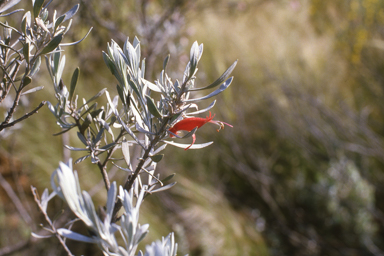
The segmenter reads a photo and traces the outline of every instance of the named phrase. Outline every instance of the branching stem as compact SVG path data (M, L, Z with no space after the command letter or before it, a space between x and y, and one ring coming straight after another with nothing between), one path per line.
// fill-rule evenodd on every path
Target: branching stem
M71 256L73 255L69 249L66 245L64 240L63 239L57 232L57 231L52 222L44 210L42 206L38 197L36 188L32 186L31 185L32 194L33 192L34 199L38 206L40 210L43 214L47 222L51 229L52 233L54 233L57 238L69 256Z

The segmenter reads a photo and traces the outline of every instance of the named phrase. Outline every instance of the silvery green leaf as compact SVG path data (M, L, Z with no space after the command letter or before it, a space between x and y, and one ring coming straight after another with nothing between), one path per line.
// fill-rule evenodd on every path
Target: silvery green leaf
M70 46L75 45L81 42L86 38L87 38L87 37L91 31L92 31L93 27L91 27L85 36L81 39L77 41L70 43L64 43L59 45L64 47L66 46Z
M167 190L171 188L175 185L176 185L177 182L173 182L173 183L168 184L157 189L152 190L151 193L155 193Z
M64 22L72 18L77 12L79 8L79 5L81 4L77 4L64 14L65 16L65 18L63 22Z
M194 91L210 89L215 87L221 84L227 79L234 69L238 61L235 61L218 79L216 81L209 85L205 87L201 88L192 88L188 90L190 91Z
M203 97L191 99L185 100L185 102L191 102L204 100L212 97L215 96L223 91L229 87L233 79L233 77L231 77L225 81L218 89L211 93Z
M130 147L129 142L128 142L124 139L122 143L122 151L124 159L129 168L131 168L130 156L129 145Z
M189 145L191 144L184 144L178 143L171 141L167 141L163 140L163 142L168 144L174 146L185 149L185 148L189 147L189 149L200 149L208 146L214 143L213 142L213 141L207 143L199 144L195 144L191 146Z
M148 233L149 224L145 224L141 226L140 227L140 223L137 231L136 231L137 233L135 235L135 244L137 244L143 240L144 238Z
M115 180L111 185L109 191L108 189L107 204L107 208L106 215L107 213L106 219L110 222L113 216L113 210L115 203L117 192L117 188Z
M1 7L0 8L0 13L2 13L6 11L14 6L20 2L22 0L11 0L9 1L3 1L3 3Z
M21 96L31 93L41 90L45 87L43 86L38 86L40 87L36 87L28 90L22 93Z
M135 126L137 131L139 131L139 132L153 135L155 134L151 132L147 130L146 130L140 126L138 122L136 122Z
M165 59L164 58L163 65L163 70L166 70L170 57L170 55L169 53Z
M190 75L191 77L194 73L196 69L199 59L199 47L197 41L195 41L192 46L190 52Z
M55 20L54 25L54 31L56 31L58 27L62 24L65 18L65 15L63 15L61 16Z
M39 71L41 63L41 57L39 56L33 64L33 65L29 74L30 77L32 77Z
M30 44L31 43L28 42L24 43L23 48L23 54L25 59L27 63L29 63L30 53Z
M103 120L102 119L98 119L98 123L99 121L103 126L104 130L105 128L111 136L113 141L115 140L114 137L113 131L112 130L109 124Z
M129 97L125 97L124 92L124 90L118 85L116 85L116 87L118 94L120 98L120 99L124 105L129 105Z
M120 166L119 166L116 164L112 162L113 165L122 170L128 172L132 174L134 172L129 168L124 168Z
M86 155L86 156L81 157L77 159L74 163L77 164L81 162L90 157L90 155Z
M40 17L44 22L47 21L48 16L49 12L48 13L47 7L48 3L43 9L41 13L40 12Z
M88 113L92 111L97 107L97 103L93 103L95 104L92 104L89 108L88 105L84 105L85 110L86 109L81 115L82 118L83 116L88 114ZM93 117L92 113L91 116ZM83 110L82 108L81 110Z
M3 14L0 15L0 17L4 17L9 16L15 13L20 12L25 10L23 9L17 9L9 13Z
M136 70L137 57L135 48L133 46L129 41L128 37L124 45L124 52L122 52L122 56L123 56L126 63L133 71Z
M152 98L148 96L145 96L146 100L147 100L147 104L149 112L154 116L158 118L162 118L162 116L160 112L154 102Z
M113 75L117 78L120 84L123 84L121 80L118 76L119 72L118 72L116 67L112 59L108 54L103 51L102 54L104 61L107 66L110 70Z
M150 90L161 93L162 92L159 85L158 84L154 84L149 81L145 79L141 78L141 80Z
M77 135L81 142L86 146L88 146L88 143L86 139L83 134L82 134L79 132L77 132Z
M60 34L56 36L41 50L42 51L38 54L41 55L46 54L51 52L56 49L59 45L63 38L63 34Z
M140 43L139 39L135 36L133 43L133 47L134 47L136 52L136 56L137 64L140 64L139 63L141 56L141 50ZM140 67L137 65L136 68Z
M25 13L22 19L21 26L21 30L24 34L25 36L27 33L27 28L29 28L31 23L31 14L29 11ZM11 28L13 27L7 26L5 26ZM16 31L18 32L17 29Z
M129 85L136 94L141 100L142 96L138 88L138 86L135 81L133 81L129 76L128 81L128 83Z
M59 228L58 230L57 228L57 233L62 236L73 240L89 243L96 243L96 240L90 237L85 236L67 229L63 228Z
M174 240L174 236L172 232L165 239L163 236L162 241L157 240L150 245L146 245L146 252L144 256L176 256L177 250L177 245Z
M106 93L107 99L109 103L112 110L116 117L119 122L128 133L142 148L146 148L140 141L132 131L125 123L121 118L112 102L111 101L108 90Z
M88 149L86 148L77 148L67 145L65 145L63 146L70 150L75 151L88 151Z
M39 235L33 232L31 232L31 235L36 238L40 239L47 238L51 238L53 236L55 235L48 235L42 236L44 235Z
M44 0L35 0L33 6L33 11L35 19L37 17L38 17L41 10L43 6Z
M192 112L186 114L189 115L194 115L198 114L203 113L213 108L216 102L216 100L214 100L207 108Z
M97 144L101 139L105 129L103 128L102 127L93 141L94 144Z
M104 146L99 149L101 151L105 151L111 148L115 145L116 145L116 142L111 142L113 143L110 143Z
M105 88L103 89L97 93L97 94L92 97L82 105L79 109L83 108L83 107L92 101L96 99L102 95L107 89Z
M46 188L43 193L41 197L41 201L40 202L44 212L46 212L47 206L49 201L56 195L56 194L54 190L50 195L49 193L47 188Z
M56 116L56 111L54 106L48 101L47 100L47 105L50 111Z

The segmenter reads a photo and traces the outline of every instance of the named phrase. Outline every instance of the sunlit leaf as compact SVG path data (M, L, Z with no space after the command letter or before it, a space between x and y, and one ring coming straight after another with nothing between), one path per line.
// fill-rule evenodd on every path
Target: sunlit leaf
M58 34L60 35L55 36L48 44L45 48L44 47L40 53L40 55L46 54L51 52L56 49L59 45L63 38L63 34Z
M43 86L38 86L40 87L36 87L28 90L22 93L21 96L35 92L43 89L45 87Z
M191 91L196 91L210 89L215 87L221 84L227 79L234 69L237 63L237 61L235 61L218 79L211 84L205 87L201 88L192 88L188 90Z
M191 146L189 145L191 144L184 144L178 143L171 141L166 141L164 140L163 142L168 144L174 146L185 149L189 147L189 149L200 149L208 146L214 143L213 142L213 141L207 143L199 144L195 144Z
M10 0L8 1L3 1L3 3L1 7L0 8L0 13L2 13L6 11L14 6L20 2L22 0Z
M94 239L80 234L64 228L59 228L58 230L57 228L57 233L64 237L74 240L89 243L96 243L96 239L95 241Z
M218 89L211 93L203 97L191 99L185 100L185 102L191 102L204 100L212 97L217 95L218 94L222 92L229 87L233 79L233 77L231 77L225 81Z

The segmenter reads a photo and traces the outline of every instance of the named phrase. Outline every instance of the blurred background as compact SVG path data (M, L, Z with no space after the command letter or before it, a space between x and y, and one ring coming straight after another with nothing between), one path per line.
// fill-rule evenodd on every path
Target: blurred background
M180 253L195 256L222 255L336 255L384 255L384 82L384 2L379 0L177 0L93 1L81 0L79 13L75 16L71 30L64 40L68 42L79 40L90 27L95 27L86 40L76 46L65 49L67 61L64 79L68 85L74 69L79 66L82 74L76 91L82 98L105 87L114 90L116 82L105 66L101 53L112 39L122 45L127 36L140 38L147 67L146 78L151 81L158 77L165 57L170 53L171 57L168 69L174 78L180 78L188 60L190 47L195 40L205 45L197 76L197 86L209 85L235 61L240 60L234 72L234 81L227 91L220 95L213 111L218 119L234 125L218 133L209 124L198 131L197 142L215 141L210 147L200 150L184 150L168 147L157 170L164 175L175 173L178 184L171 190L148 197L141 210L141 223L150 223L150 232L143 244L175 231ZM62 137L51 135L60 131L48 108L44 108L15 131L0 141L0 171L19 199L22 207L6 193L5 183L0 179L0 255L65 255L55 238L37 241L30 238L30 231L40 231L38 224L44 222L31 196L30 185L37 186L40 193L49 186L49 177L64 156ZM86 161L76 166L84 189L91 190L94 200L104 203L106 196L101 183L99 171ZM44 65L36 85L45 85L44 91L34 94L24 106L33 106L42 100L54 101L53 90ZM75 255L101 255L93 246L68 241ZM63 13L79 1L53 1L50 8ZM51 203L52 215L65 206L57 201ZM71 145L76 144L76 133L67 138ZM11 17L19 21L22 14ZM201 107L211 104L205 101ZM81 155L71 154L75 159Z

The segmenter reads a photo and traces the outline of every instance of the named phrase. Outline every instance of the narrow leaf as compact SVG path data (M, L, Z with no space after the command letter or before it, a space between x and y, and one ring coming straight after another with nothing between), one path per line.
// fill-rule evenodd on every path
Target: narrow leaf
M67 20L72 18L77 12L79 8L79 4L77 4L68 11L64 14L65 16L65 20L64 18L63 22L67 21Z
M233 79L233 77L231 77L225 81L218 89L211 93L205 96L204 97L191 99L185 100L185 102L191 102L204 100L212 97L215 96L223 91L229 87Z
M238 61L235 61L218 79L211 84L205 87L201 88L193 88L188 91L194 91L210 89L215 87L219 85L225 81L227 79L234 69Z
M27 41L23 46L23 54L25 59L27 63L29 63L30 47L30 45Z
M151 90L157 92L161 92L161 90L157 84L154 84L145 79L142 78L141 81Z
M161 180L163 183L164 183L172 179L176 174L174 173Z
M191 146L189 145L191 144L184 144L178 143L171 141L163 141L163 142L168 144L174 146L185 149L185 148L189 147L189 149L200 149L208 146L214 143L213 142L213 141L207 143L199 144L195 144Z
M88 149L86 148L77 148L67 145L63 145L68 149L74 151L88 151Z
M55 36L48 44L45 48L43 48L39 55L41 55L49 53L56 49L59 45L63 38L63 34L58 34L60 35Z
M175 186L177 182L173 182L173 183L168 184L157 189L152 190L152 191L150 192L155 193L167 190L174 186L174 184Z
M80 128L80 133L84 134L85 130L89 127L92 122L92 120L93 120L91 115L89 114L88 113L83 123Z
M148 96L146 96L147 104L149 112L154 116L158 118L162 118L162 116L160 112L156 106L153 100L153 99Z
M35 0L33 8L34 18L38 17L41 10L43 6L44 2L44 0Z
M106 90L106 88L104 88L91 98L84 104L78 109L80 109L86 105L87 104L101 96Z
M0 17L4 17L9 16L15 13L22 11L24 11L24 9L19 9L15 10L9 13L3 14L0 15Z
M101 151L103 151L107 150L111 148L115 145L116 145L116 142L111 142L113 143L110 143L100 148Z
M73 240L90 243L96 243L96 239L95 241L94 239L80 234L64 228L59 228L57 231L58 234L62 236Z
M124 93L120 86L118 85L116 85L116 88L119 96L123 104L126 105L127 100L129 100L129 98L126 99L126 97L124 97Z
M70 85L69 99L71 102L75 91L79 76L80 71L81 70L77 67L74 72L72 76L71 82Z
M39 71L41 63L41 57L39 56L33 64L33 65L29 74L30 77L32 77Z
M207 108L192 112L186 114L190 115L194 115L198 114L203 113L213 108L216 102L216 100L214 100Z
M45 87L43 86L38 86L40 87L36 87L28 90L22 93L21 96L31 93L41 90Z
M77 159L74 163L75 164L77 164L83 161L87 158L91 156L90 155L86 155L86 156L81 157Z
M50 238L54 235L45 235L47 236L39 235L37 234L32 232L31 235L36 238L42 239L43 238Z
M125 139L122 143L122 151L124 158L125 161L129 168L130 168L131 163L130 162L130 157L129 144Z
M60 45L64 47L66 46L70 46L75 45L79 43L85 39L86 37L87 39L87 37L91 31L92 31L93 27L91 27L85 36L81 39L77 41L70 43L64 43Z
M170 58L170 54L169 53L165 59L164 58L163 66L163 70L166 70L166 68L168 64Z
M86 139L83 134L82 134L79 132L77 132L78 137L82 143L86 146L88 146L87 140Z
M60 17L56 19L54 27L54 31L56 31L58 27L62 24L65 18L65 15L64 15L60 16Z
M2 13L6 11L14 6L20 2L22 0L12 0L10 1L3 1L3 3L1 7L0 8L0 13Z

